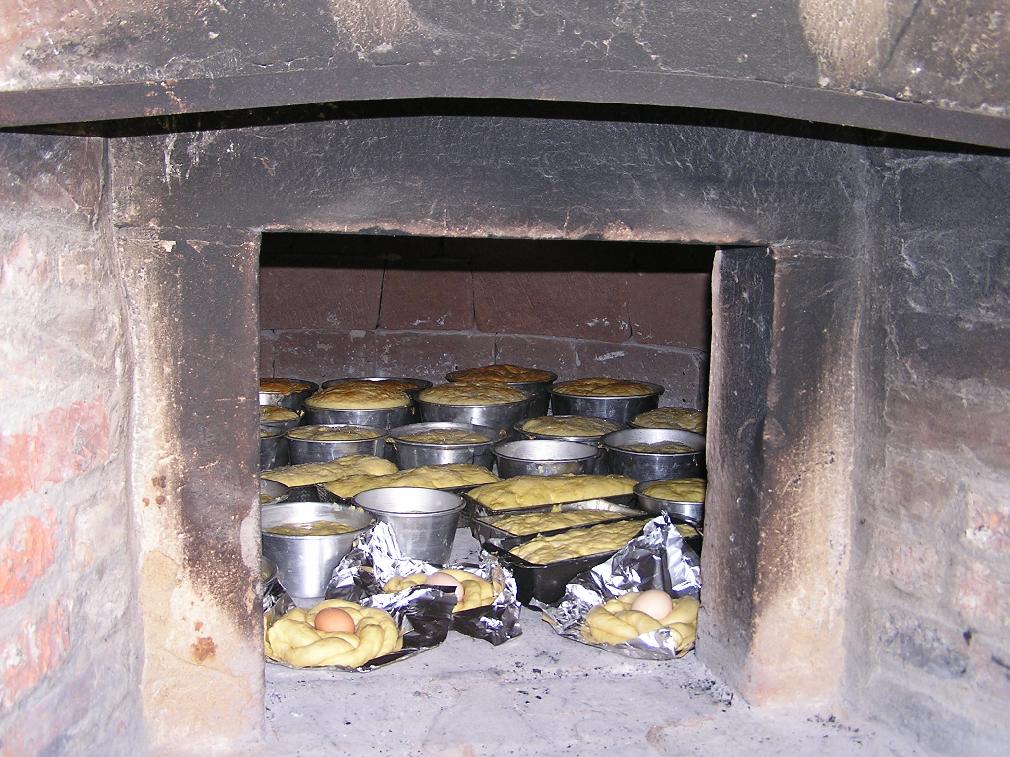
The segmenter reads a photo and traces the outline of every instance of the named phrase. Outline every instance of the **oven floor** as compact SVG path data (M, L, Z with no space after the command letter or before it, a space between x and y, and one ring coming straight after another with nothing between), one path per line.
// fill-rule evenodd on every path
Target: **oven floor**
M920 752L876 725L751 708L719 683L692 652L681 660L665 663L630 659L557 637L537 612L523 608L523 635L498 647L454 633L439 647L388 667L363 674L302 671L266 665L266 713L268 746L288 755L438 755L442 757L476 757L480 755L546 755L747 754L751 757L804 754L832 755L908 755ZM460 530L454 560L471 558L476 543Z

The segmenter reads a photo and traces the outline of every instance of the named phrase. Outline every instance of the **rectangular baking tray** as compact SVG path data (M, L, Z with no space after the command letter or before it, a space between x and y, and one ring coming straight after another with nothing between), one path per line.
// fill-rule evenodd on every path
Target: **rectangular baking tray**
M316 495L320 498L316 501L353 505L353 498L345 498L334 494L325 489L322 484L314 485ZM475 484L463 486L438 488L439 491L444 491L462 495L474 488L483 484Z
M510 553L510 549L533 539L536 535L504 539L498 544L487 544L483 547L509 567L513 573L516 583L518 600L525 605L529 605L533 598L548 605L559 600L564 594L566 585L577 575L607 560L620 549L558 561L544 565L530 563ZM641 520L643 528L654 516L646 514ZM572 530L602 524L591 524L563 530Z
M471 522L477 518L551 511L553 508L587 501L585 499L543 504L519 506L506 509L489 509L471 497L468 492L463 495L466 505L466 510ZM633 493L595 498L624 506L635 507L637 502L637 496Z
M530 537L538 535L551 535L586 525L598 525L615 521L643 515L642 510L615 503L604 499L594 499L576 502L572 502L557 506L557 509L550 512L567 512L585 510L603 510L613 512L614 518L590 524L582 524L574 526L570 526L524 535ZM507 513L477 518L470 522L471 531L475 539L482 543L499 543L503 540L520 536L497 527L494 523L503 518L513 516L517 513Z

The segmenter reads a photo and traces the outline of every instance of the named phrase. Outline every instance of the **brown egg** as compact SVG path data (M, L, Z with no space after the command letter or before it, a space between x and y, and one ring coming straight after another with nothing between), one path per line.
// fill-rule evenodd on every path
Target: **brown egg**
M666 617L672 610L672 600L669 595L662 591L653 589L642 592L632 603L631 609L646 614L659 621Z
M456 578L446 573L441 572L437 572L427 577L425 584L431 586L436 586L455 589L455 593L457 598L457 602L463 601L464 591L462 585Z
M315 614L314 625L317 630L326 632L345 633L354 633L355 629L355 625L353 619L349 613L340 608L332 607L327 607Z

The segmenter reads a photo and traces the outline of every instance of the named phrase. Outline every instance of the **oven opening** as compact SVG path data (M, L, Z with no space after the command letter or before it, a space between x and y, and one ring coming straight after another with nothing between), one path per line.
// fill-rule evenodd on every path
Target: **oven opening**
M713 246L629 242L430 237L381 234L264 233L261 240L259 286L260 374L263 379L300 379L324 388L304 402L279 438L272 423L261 441L264 486L288 483L288 500L263 508L264 556L275 560L286 607L316 608L330 574L271 530L282 519L316 522L327 507L300 500L327 500L339 519L354 518L355 491L366 486L334 468L334 482L308 487L297 478L307 464L365 456L399 474L449 468L481 468L485 481L519 475L555 478L569 469L600 480L630 472L599 451L604 432L628 428L660 438L701 440L708 389ZM526 573L515 578L523 605L517 626L494 641L452 629L441 644L362 675L266 664L267 719L291 747L308 749L336 724L342 737L364 749L451 750L473 745L516 749L537 740L549 753L592 742L593 718L571 704L609 699L682 699L685 707L701 688L729 702L731 695L691 653L656 672L656 661L621 656L558 635L531 602L561 602ZM627 416L621 399L593 414L582 409L548 413L546 397L509 416L453 414L450 422L421 393L411 410L336 410L324 407L325 389L342 379L392 377L440 388L450 373L498 364L557 374L556 384L600 376L664 388L661 396ZM499 458L489 443L460 464L433 445L408 449L366 441L333 441L349 428L378 428L398 440L417 432L464 433L462 422L503 444L535 442L532 448L516 447L513 454L546 457L589 453L591 465L559 469ZM505 532L473 527L477 514L466 508L454 529L430 515L423 538L394 518L386 519L406 554L432 565L481 566L481 544L496 551ZM645 523L649 519L630 487L644 475L636 472L626 490L605 499L586 495L579 511L567 505L566 535L598 523ZM695 486L705 478L703 455L693 465L650 476ZM704 532L703 505L667 510L684 531ZM678 429L648 407L680 408L686 428ZM552 439L567 432L542 425L576 423L567 433L591 435L581 441ZM431 534L439 529L452 547L431 552ZM362 594L330 584L330 596L359 598ZM332 553L348 549L349 540L333 537ZM578 423L599 423L604 430L579 431ZM628 717L610 715L611 727L621 727ZM532 526L551 535L558 526ZM486 623L501 620L489 609Z

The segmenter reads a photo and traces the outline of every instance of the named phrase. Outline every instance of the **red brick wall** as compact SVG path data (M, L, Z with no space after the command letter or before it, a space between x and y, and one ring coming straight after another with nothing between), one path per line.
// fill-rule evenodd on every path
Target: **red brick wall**
M704 404L710 321L709 293L711 250L667 245L631 245L618 243L292 235L269 237L264 238L261 275L261 369L265 374L290 375L316 380L356 374L414 375L438 380L455 368L504 361L552 369L564 378L591 375L620 375L654 381L668 388L663 404Z
M119 288L102 224L103 147L100 140L2 134L0 138L0 327L4 374L0 386L0 591L0 756L46 753L130 753L139 744L142 725L137 696L139 636L130 543L125 451L127 360Z
M889 152L882 159L881 206L886 214L877 258L871 312L878 324L869 387L862 506L854 535L855 599L851 630L853 689L860 692L858 704L911 731L938 753L1004 754L1010 741L1010 594L1010 360L1010 215L1004 188L1010 181L1010 162L1005 158Z

